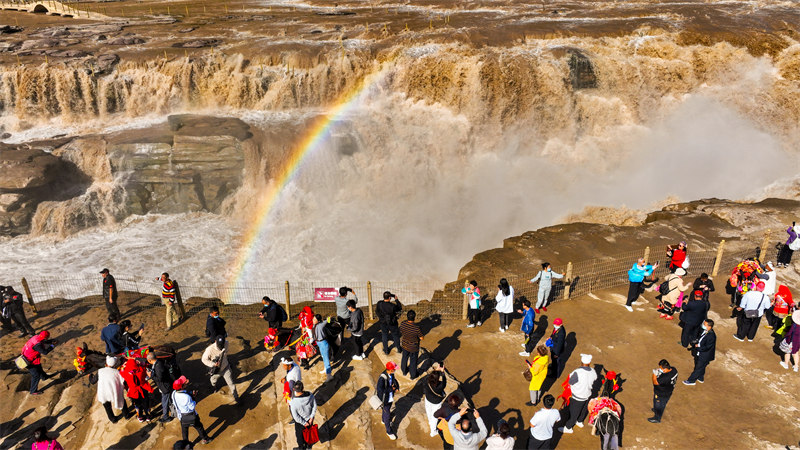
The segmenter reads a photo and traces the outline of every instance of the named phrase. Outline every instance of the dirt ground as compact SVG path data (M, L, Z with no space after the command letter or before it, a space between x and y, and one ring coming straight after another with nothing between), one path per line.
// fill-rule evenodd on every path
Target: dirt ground
M652 293L646 293L632 314L623 308L625 287L556 303L537 317L537 335L549 333L553 319L560 316L568 333L569 358L565 373L577 367L580 352L594 354L593 365L620 372L623 381L617 398L624 407L623 448L774 448L797 444L800 435L797 417L796 385L799 375L780 368L768 330L761 327L754 343L740 343L731 337L735 327L724 292L713 293L711 317L717 321L717 359L709 367L705 383L691 386L678 385L660 425L649 423L652 390L649 373L663 357L678 369L681 381L692 371L692 357L676 343L681 333L677 323L658 319ZM31 316L36 330L48 329L63 344L43 359L46 372L59 374L53 381L43 381L44 394L35 398L27 395L29 375L10 369L24 341L13 334L2 338L0 377L5 406L0 411L0 448L27 448L32 430L44 423L66 448L170 448L181 434L177 422L139 424L135 419L110 425L101 406L95 401L96 387L86 385L86 377L76 378L72 364L75 346L87 341L91 349L103 350L98 334L104 325L105 308L82 305L57 311L52 301L41 304L41 314ZM167 334L163 330L163 309L146 308L154 299L143 297L122 301L122 312L134 322L145 322L145 344L171 343L177 348L184 373L201 389L197 411L214 441L203 448L292 448L296 445L287 406L280 401L282 370L276 366L281 355L266 352L260 344L267 326L261 319L238 312L228 323L235 377L243 404L233 405L226 387L212 394L199 358L208 341L202 335L206 313L203 304L189 302L189 318ZM517 319L508 333L498 333L495 314L480 328L467 329L460 321L439 321L435 315L419 321L426 335L423 345L433 356L420 358L422 366L442 359L478 408L490 429L501 417L509 421L521 447L524 443L529 419L538 408L528 407L527 383L523 378L524 358L518 355L522 338ZM382 430L379 411L370 410L367 400L386 359L378 348L369 347L367 361L350 361L351 350L348 346L345 360L334 368L334 381L325 384L320 361L303 373L303 380L318 398L322 442L317 448L353 449L438 448L442 441L428 436L420 383L400 376L402 398L397 401L394 423L399 425L397 442L390 441ZM599 442L586 427L566 437L556 436L559 448L594 448ZM796 267L779 271L779 281L797 290L800 279ZM560 380L547 379L550 394L561 394ZM368 331L374 336L378 327L372 326ZM457 388L451 379L448 390Z

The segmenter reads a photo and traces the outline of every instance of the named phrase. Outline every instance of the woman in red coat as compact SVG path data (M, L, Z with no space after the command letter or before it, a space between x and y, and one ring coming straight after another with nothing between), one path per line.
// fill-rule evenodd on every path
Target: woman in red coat
M136 409L139 422L143 422L150 421L149 410L149 400L148 393L154 393L153 389L147 381L146 363L137 358L129 358L123 367L121 374L128 388L127 395L132 401Z
M686 259L687 255L687 246L685 241L682 241L676 246L671 245L667 246L667 255L670 259L670 263L669 268L672 273L678 268L682 268Z

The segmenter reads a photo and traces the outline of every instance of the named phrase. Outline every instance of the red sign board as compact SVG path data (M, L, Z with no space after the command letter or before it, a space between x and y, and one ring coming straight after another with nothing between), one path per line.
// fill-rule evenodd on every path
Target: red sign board
M314 302L331 302L335 300L335 298L339 296L338 290L334 288L314 288Z

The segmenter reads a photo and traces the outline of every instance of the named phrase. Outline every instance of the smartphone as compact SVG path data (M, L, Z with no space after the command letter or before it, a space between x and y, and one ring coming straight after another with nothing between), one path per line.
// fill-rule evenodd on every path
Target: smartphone
M143 330L144 328L144 323L141 323L140 328L138 329Z

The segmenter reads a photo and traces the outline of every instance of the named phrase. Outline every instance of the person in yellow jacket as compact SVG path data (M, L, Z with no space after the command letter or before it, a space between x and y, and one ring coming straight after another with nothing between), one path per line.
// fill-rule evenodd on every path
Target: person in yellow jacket
M531 379L529 387L531 401L526 405L531 406L535 406L539 401L541 397L541 388L547 375L547 368L550 361L549 350L545 345L539 344L536 349L535 356L532 361L526 360L531 374Z

